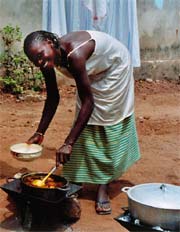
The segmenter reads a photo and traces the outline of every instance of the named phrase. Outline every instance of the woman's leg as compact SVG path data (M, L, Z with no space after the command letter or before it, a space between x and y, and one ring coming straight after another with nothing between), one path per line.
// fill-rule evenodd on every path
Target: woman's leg
M109 214L111 213L111 209L109 197L108 192L108 184L100 184L98 187L96 202L95 206L96 210L97 213L100 214Z

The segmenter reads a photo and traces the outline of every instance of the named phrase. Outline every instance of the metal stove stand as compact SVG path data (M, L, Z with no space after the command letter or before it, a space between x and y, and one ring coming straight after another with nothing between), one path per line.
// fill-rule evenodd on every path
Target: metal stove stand
M131 232L131 231L146 232L174 232L176 231L169 230L165 230L158 226L154 226L154 227L147 225L141 223L138 219L134 219L129 211L127 207L126 208L122 208L125 212L114 219L118 222L124 227Z
M58 225L68 223L73 221L79 219L78 216L80 216L80 206L76 205L76 210L79 206L79 212L73 215L71 207L74 202L73 201L74 198L77 198L77 193L81 188L81 186L73 184L70 184L70 189L65 197L62 198L55 201L49 201L45 199L36 197L22 193L21 184L19 179L14 179L14 180L1 186L0 187L2 190L6 192L9 196L15 203L17 211L17 217L24 230L33 231L55 231Z

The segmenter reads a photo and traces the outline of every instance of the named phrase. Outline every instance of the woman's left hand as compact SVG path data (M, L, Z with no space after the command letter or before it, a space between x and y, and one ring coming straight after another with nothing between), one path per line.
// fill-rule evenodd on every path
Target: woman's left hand
M56 155L56 164L57 168L60 164L64 164L66 163L70 160L70 156L72 151L72 145L66 144L64 144L57 150Z
M26 143L29 144L34 144L32 143L37 144L41 144L43 142L44 136L42 133L35 132L33 135L33 136L30 137Z

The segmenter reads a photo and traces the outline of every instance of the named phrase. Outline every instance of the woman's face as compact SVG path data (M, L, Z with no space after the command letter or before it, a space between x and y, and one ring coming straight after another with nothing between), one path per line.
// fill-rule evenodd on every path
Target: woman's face
M33 43L30 49L30 57L29 55L30 60L34 63L35 66L42 68L52 68L55 66L55 62L57 54L53 44L51 41L37 41Z

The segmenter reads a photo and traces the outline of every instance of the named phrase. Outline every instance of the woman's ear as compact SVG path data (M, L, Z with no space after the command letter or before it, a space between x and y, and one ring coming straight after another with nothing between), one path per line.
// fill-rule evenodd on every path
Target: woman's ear
M48 44L53 45L54 45L52 41L49 39L46 40Z

